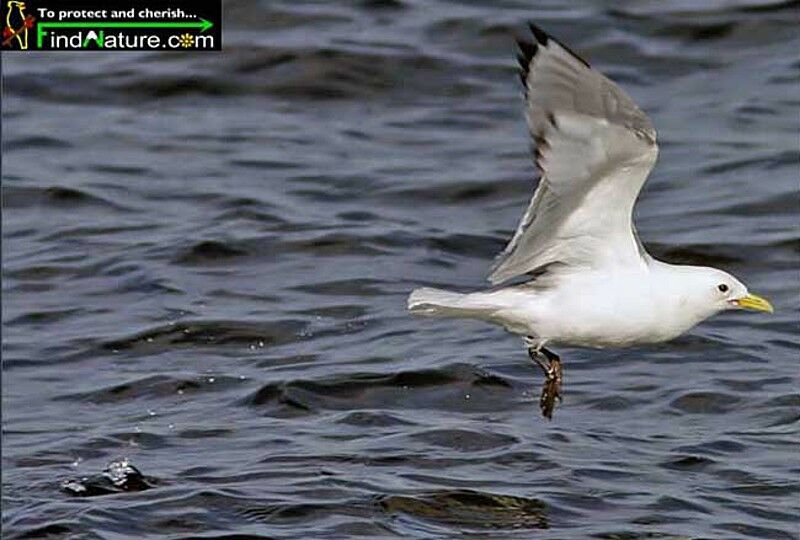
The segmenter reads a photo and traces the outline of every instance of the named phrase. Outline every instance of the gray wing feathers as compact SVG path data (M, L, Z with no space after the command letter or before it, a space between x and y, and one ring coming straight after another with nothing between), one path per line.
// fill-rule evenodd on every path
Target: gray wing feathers
M537 43L531 57L527 59L528 65L523 69L526 92L526 114L531 131L535 135L546 129L546 116L556 111L566 111L599 119L604 119L610 123L627 128L653 144L656 139L656 133L649 119L628 95L615 84L570 51L556 40L537 29L534 35L543 41Z
M565 47L536 27L531 26L537 44L520 43L522 76L526 91L526 118L536 146L535 159L541 174L540 183L513 237L498 259L489 278L491 282L497 283L518 275L535 272L540 268L555 262L563 265L591 263L601 255L590 240L605 240L622 253L612 253L610 257L625 258L629 249L638 254L640 245L631 228L630 216L636 197L656 158L655 131L649 119L622 90Z

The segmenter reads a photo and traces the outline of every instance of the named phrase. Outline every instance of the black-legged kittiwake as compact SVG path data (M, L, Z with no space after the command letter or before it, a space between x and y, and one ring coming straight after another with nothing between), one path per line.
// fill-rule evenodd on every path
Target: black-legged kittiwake
M675 338L714 314L733 308L772 312L770 302L748 291L744 283L716 268L668 264L650 257L640 241L632 221L633 204L657 158L656 132L650 120L624 91L559 42L532 24L533 42L519 41L521 74L525 89L527 123L535 144L536 164L542 176L532 199L512 239L498 259L488 279L494 286L521 276L530 278L525 282L467 294L428 288L414 290L407 301L410 312L421 315L478 319L501 325L508 331L523 336L530 355L545 371L547 378L540 402L544 416L550 418L561 387L561 361L545 345L605 348L662 342Z

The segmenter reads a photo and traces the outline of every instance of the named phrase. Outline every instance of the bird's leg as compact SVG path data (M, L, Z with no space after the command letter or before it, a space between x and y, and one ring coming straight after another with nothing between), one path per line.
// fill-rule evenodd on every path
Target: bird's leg
M542 360L540 353L541 349L537 347L528 347L528 353L530 357L543 371L546 377L548 375L550 366Z
M549 350L543 348L541 352L549 361L549 366L546 372L547 377L543 385L540 400L540 408L543 416L549 420L552 416L556 399L561 403L562 367L560 358Z
M559 357L554 353L543 347L538 347L530 346L528 349L529 356L533 360L541 367L545 374L546 379L543 385L540 401L540 408L544 417L548 419L552 418L556 397L561 403L561 389L563 377L562 365ZM547 360L547 364L541 359L542 355Z

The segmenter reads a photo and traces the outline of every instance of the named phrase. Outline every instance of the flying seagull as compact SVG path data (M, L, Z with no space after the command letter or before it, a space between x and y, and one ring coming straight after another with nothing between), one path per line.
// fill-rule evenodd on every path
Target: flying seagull
M716 268L667 264L648 255L631 220L635 200L657 158L656 132L650 120L623 90L554 38L531 23L533 42L518 41L520 73L525 89L525 110L528 127L535 144L535 162L541 176L538 185L514 235L492 268L489 279L495 288L465 294L430 288L415 289L408 298L408 310L417 315L479 319L502 326L511 333L522 335L530 357L547 375L539 405L545 418L551 418L556 398L561 399L562 366L559 357L545 346L557 345L596 348L612 348L662 342L673 339L718 312L735 308L773 312L770 302L748 291L745 285L729 274ZM524 278L522 284L500 285L513 278Z

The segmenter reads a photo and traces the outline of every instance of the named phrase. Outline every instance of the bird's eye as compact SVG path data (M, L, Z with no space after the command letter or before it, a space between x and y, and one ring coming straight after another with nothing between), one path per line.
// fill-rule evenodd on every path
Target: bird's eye
M723 283L723 284L718 285L718 290L723 293L727 292L729 289L728 285L727 285Z

